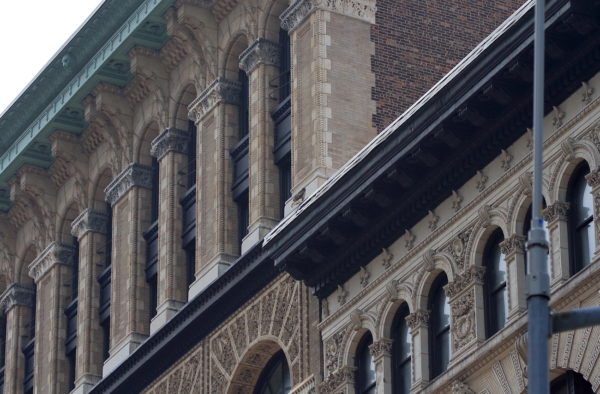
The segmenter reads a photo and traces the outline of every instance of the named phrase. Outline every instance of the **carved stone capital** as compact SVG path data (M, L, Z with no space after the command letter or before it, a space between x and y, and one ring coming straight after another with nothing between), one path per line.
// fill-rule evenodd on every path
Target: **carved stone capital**
M452 394L475 394L475 393L467 384L460 380L457 380L453 382L452 387Z
M239 97L241 89L241 85L239 82L228 80L222 77L218 77L188 106L189 114L188 116L192 119L199 121L218 104L222 102L237 105L239 104Z
M449 299L451 299L455 297L466 289L474 284L482 284L485 271L485 266L469 266L464 273L455 275L454 281L449 283L445 287L444 285L444 290Z
M600 186L600 169L595 169L585 176L587 182L590 187L593 188Z
M330 394L336 392L339 387L346 384L350 385L354 384L354 379L356 368L349 366L344 366L338 370L328 376L319 386L319 392L323 394Z
M568 211L570 206L569 202L562 202L558 201L543 210L542 213L543 220L550 223L556 220L567 220Z
M499 244L502 254L509 256L517 252L524 253L525 251L525 247L526 237L522 235L514 234L504 240Z
M410 329L413 330L420 328L427 328L429 321L430 312L426 310L418 310L413 313L409 314L405 319Z
M190 142L190 133L187 131L174 128L168 128L153 140L151 144L151 155L159 160L161 160L168 152L187 153L188 151L188 145Z
M375 342L369 346L369 350L374 360L376 360L385 355L391 356L392 350L393 340L384 338L381 338L379 341Z
M103 234L107 234L108 216L102 213L90 210L91 209L85 209L72 223L71 230L71 234L79 240L88 232L93 232Z
M277 44L269 40L262 38L258 38L245 50L239 55L239 67L247 73L245 74L250 74L258 65L263 64L279 67L279 49Z
M6 289L0 296L0 311L7 313L15 306L19 306L34 307L33 303L34 297L34 289L17 283L14 283Z
M295 30L315 9L323 9L362 20L372 23L375 23L375 14L377 9L375 5L375 0L297 0L289 7L284 11L280 17L281 23L281 27L289 32Z
M136 163L130 163L106 188L104 191L106 195L106 201L112 206L128 191L133 187L140 187L148 189L152 189L152 170L150 167Z
M29 276L33 278L36 283L51 269L56 265L71 265L75 248L55 242L53 242L33 260L29 266Z

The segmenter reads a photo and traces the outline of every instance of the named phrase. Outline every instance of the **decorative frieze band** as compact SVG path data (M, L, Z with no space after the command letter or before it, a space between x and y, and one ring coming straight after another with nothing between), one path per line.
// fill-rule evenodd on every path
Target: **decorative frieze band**
M71 265L75 248L62 244L53 241L48 247L33 260L29 266L29 276L33 278L36 283L53 267L58 264L65 265Z
M79 240L88 232L93 232L103 234L107 234L108 224L108 215L88 209L85 209L72 223L71 234Z
M409 314L405 319L410 329L413 330L420 328L424 328L428 326L430 313L426 310L418 310L413 313Z
M527 238L522 235L514 234L504 240L499 244L501 251L505 256L509 256L517 252L524 253L525 251L525 245Z
M229 80L222 77L218 77L188 106L189 114L188 116L198 122L214 107L221 102L238 105L241 88L241 83Z
M444 288L447 297L451 299L455 297L471 285L477 283L482 285L485 271L485 266L476 266L472 265L467 268L463 274L459 274L455 275L454 281L447 284Z
M188 151L188 145L190 141L190 133L187 131L174 128L168 128L153 140L151 144L151 155L159 160L161 160L168 152L187 153Z
M131 163L105 188L106 201L112 206L130 189L133 187L140 187L148 189L152 189L152 168L136 163Z
M0 311L6 313L11 310L14 306L21 305L19 306L33 307L34 293L34 289L17 283L14 283L6 289L0 296Z
M570 206L569 202L562 202L558 201L543 210L542 213L543 220L550 223L558 219L567 220L568 211Z
M279 67L279 49L277 44L269 40L262 38L258 38L245 50L239 55L239 67L247 73L245 74L250 74L258 65L263 64Z
M281 23L281 27L289 32L295 30L315 9L323 9L359 19L363 20L370 23L375 23L375 17L376 11L375 0L296 0L289 8L284 11L280 17Z

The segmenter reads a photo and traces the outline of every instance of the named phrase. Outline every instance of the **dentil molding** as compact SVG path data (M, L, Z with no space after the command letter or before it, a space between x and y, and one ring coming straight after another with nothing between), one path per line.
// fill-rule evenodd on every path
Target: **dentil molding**
M72 223L71 230L71 234L79 240L88 232L92 232L106 234L108 226L108 215L95 211L86 208Z
M279 49L277 44L269 40L262 38L258 38L245 50L239 55L239 67L249 75L258 65L263 64L279 67Z
M131 187L140 187L148 189L152 189L152 168L136 163L131 163L105 188L106 200L112 207Z
M19 306L33 307L34 293L34 289L17 283L14 283L6 289L0 296L0 311L6 313L11 310L14 306L21 305Z
M375 23L375 17L376 11L375 0L296 0L289 8L284 11L280 17L281 23L281 27L289 32L295 30L315 9L322 9L363 20L370 23Z
M188 151L188 146L190 142L190 133L187 131L174 128L168 128L153 140L151 144L151 155L160 161L168 152L187 153Z
M52 268L56 265L71 265L75 248L55 242L53 242L33 260L29 266L29 276L33 278L36 283Z
M239 99L241 88L241 83L229 80L222 77L218 77L188 106L189 114L190 118L199 121L217 105L222 102L237 105L239 105Z

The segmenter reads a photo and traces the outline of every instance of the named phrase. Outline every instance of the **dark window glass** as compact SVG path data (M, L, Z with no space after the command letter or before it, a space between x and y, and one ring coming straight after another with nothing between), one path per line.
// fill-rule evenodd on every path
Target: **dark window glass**
M249 131L249 97L248 82L248 78L245 72L239 69L239 74L238 79L241 84L241 87L239 101L239 109L238 113L239 119L239 133L238 138L240 140L247 136Z
M74 349L66 355L67 359L68 367L68 388L69 392L75 388L76 368L76 349Z
M158 289L157 274L154 274L153 276L147 279L149 290L149 315L150 321L157 313L157 305Z
M112 252L112 207L107 202L106 206L106 210L108 218L107 219L107 232L105 240L105 246L104 250L105 258L105 268L106 268L111 266Z
M288 394L291 390L291 385L288 365L283 351L280 351L270 360L261 375L255 390L254 389L254 394Z
M486 313L486 332L488 338L504 327L506 318L507 306L506 265L504 257L501 252L499 244L503 241L503 235L501 230L497 229L492 234L488 242L484 251L484 264L486 268L484 288Z
M195 262L195 239L185 248L186 260L186 274L188 288L195 280L195 269L196 271Z
M373 342L372 335L368 332L361 340L357 348L356 358L357 376L356 380L357 386L357 393L362 394L376 393L376 385L375 366L370 351L369 347Z
M159 164L157 158L152 158L152 164L151 162L152 172L152 180L151 203L151 215L150 219L151 223L153 223L158 220L159 206L159 180L160 176L159 171Z
M243 239L248 233L249 219L249 209L248 190L243 192L236 200L238 211L238 243L240 252Z
M587 183L585 176L590 172L587 163L582 163L576 170L570 182L568 193L568 197L570 205L569 216L570 249L571 265L571 273L575 274L591 263L591 259L595 247L595 243L593 223L593 204L590 186Z
M285 204L287 200L291 197L291 181L292 183L291 174L291 156L292 155L288 154L277 164L279 169L280 203L280 217L283 218L284 216Z
M407 305L403 304L396 314L392 325L393 345L392 353L393 359L393 390L394 394L405 394L410 392L411 384L411 352L412 336L406 322L406 318L409 314L409 310Z
M79 259L79 243L77 237L73 237L72 243L74 248L72 260L73 264L72 265L71 285L72 295L72 300L75 300L78 296L78 281Z
M0 316L0 368L4 368L5 364L5 360L6 338L6 317L7 316L4 315ZM0 375L4 375L1 372Z
M429 329L430 345L429 353L430 355L430 371L431 379L435 378L447 369L450 356L449 320L450 314L448 302L443 288L448 282L446 274L442 273L436 279L433 284L429 294L430 325Z
M289 35L287 31L280 28L279 37L280 70L279 81L279 101L282 102L291 94L291 74L290 41Z
M593 394L594 392L590 383L584 379L582 375L573 371L567 371L566 373L557 378L551 382L550 390L551 394Z
M188 189L196 184L196 152L197 134L197 130L195 122L189 119L188 124L188 129L190 136L190 141L188 147L187 181L187 185Z
M102 347L103 361L107 360L109 356L110 344L110 317L105 318L101 323L102 337Z

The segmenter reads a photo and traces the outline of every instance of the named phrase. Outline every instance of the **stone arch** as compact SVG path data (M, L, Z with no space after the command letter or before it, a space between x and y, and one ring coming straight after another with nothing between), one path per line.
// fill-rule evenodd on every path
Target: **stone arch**
M29 275L29 265L37 256L40 252L34 244L28 244L20 254L17 259L16 272L15 278L17 283L28 286L35 287L33 279Z
M78 207L78 206L75 202L71 202L66 205L66 209L59 216L58 226L57 227L58 231L56 239L60 243L67 245L73 245L73 236L71 233L71 228L73 220L82 212Z
M234 81L238 81L239 70L239 56L249 45L252 41L246 32L241 31L231 37L233 37L227 45L227 49L223 58L223 62L220 68L223 76L227 79Z
M247 348L237 364L231 377L229 385L225 392L229 394L233 394L241 392L252 392L256 386L261 375L271 359L280 351L282 351L290 373L290 379L293 384L298 383L297 378L293 376L291 365L288 354L277 337L263 338Z
M177 100L172 102L171 111L171 119L170 124L181 130L187 130L189 117L188 114L189 112L188 107L190 104L198 95L196 85L191 81L187 81L187 84L183 85L176 93Z
M150 166L152 162L152 157L150 153L152 141L158 136L160 132L159 125L155 122L150 122L143 130L138 140L134 157L136 162L148 166Z
M417 289L414 296L413 306L417 309L427 310L428 308L429 293L432 285L435 280L442 272L445 273L449 283L454 282L454 273L450 262L445 258L438 258L430 270L426 270L416 283Z
M404 294L395 301L390 303L384 308L382 312L383 318L377 328L379 331L379 337L384 338L392 338L392 326L399 309L404 305L407 305L409 313L414 313L415 309L414 309L410 295L404 295Z
M341 367L346 366L350 366L352 367L356 365L356 353L359 345L361 341L367 333L370 333L375 343L378 339L374 331L367 328L359 328L351 331L346 339L345 345L342 349L343 355Z
M266 0L261 8L266 11L260 13L259 18L259 27L258 36L263 37L273 42L278 42L278 36L281 23L279 17L289 6L289 1L283 0Z
M98 174L96 175L94 180L91 184L91 189L90 198L88 206L95 211L105 213L106 209L106 201L105 197L106 195L104 191L114 178L113 170L107 165L98 169Z
M479 228L474 237L472 253L470 261L473 263L471 265L481 266L483 261L483 254L489 239L493 232L499 228L503 235L503 239L506 239L509 235L505 226L504 228L500 226L496 225L490 225L490 226Z
M551 204L557 201L566 201L567 197L568 187L574 171L582 162L586 162L592 172L596 168L597 168L593 162L583 157L574 157L569 160L568 161L564 155L557 164L550 183L550 191L552 199L547 203Z

